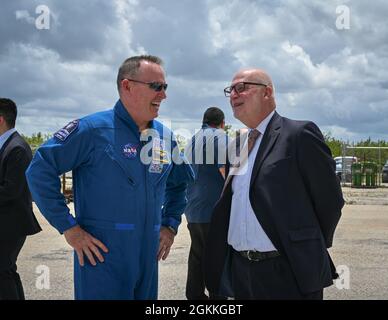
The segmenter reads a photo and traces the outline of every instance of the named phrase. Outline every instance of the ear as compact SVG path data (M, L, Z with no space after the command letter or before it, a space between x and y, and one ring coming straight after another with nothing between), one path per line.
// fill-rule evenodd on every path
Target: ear
M8 125L5 120L4 116L1 116L0 114L0 134L5 133L3 132L7 131L8 127Z
M272 96L273 90L271 87L267 86L266 88L265 86L265 92L264 97L266 98L270 98Z
M121 82L121 88L124 92L125 90L129 91L129 89L130 91L129 82L127 79L123 79Z

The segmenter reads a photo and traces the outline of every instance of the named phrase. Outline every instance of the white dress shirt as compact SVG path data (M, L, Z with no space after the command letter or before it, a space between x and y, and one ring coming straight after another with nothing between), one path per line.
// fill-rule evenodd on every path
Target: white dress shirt
M247 173L233 176L232 185L232 189L233 193L231 206L231 210L228 234L228 242L236 251L253 250L264 252L276 250L276 249L268 237L257 219L250 202L249 195L250 181L254 164L261 141L268 124L275 112L274 110L260 123L256 129L260 132L260 136L257 139L252 150L249 155ZM248 140L247 138L245 144Z
M0 149L2 148L5 143L14 132L16 132L16 129L14 128L12 128L8 130L1 135L0 136Z

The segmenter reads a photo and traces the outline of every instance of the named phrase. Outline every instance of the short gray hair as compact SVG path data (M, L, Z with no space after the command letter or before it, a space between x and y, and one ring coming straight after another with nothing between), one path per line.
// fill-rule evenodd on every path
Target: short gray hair
M134 56L127 59L123 62L119 69L117 77L117 87L120 92L120 87L121 81L127 77L135 77L137 74L140 67L141 60L142 61L146 61L160 65L163 65L163 61L159 57L150 55L142 55L138 56Z

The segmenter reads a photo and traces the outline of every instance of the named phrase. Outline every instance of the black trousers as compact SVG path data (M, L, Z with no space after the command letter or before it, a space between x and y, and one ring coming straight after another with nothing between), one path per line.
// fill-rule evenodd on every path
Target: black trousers
M0 300L24 300L25 298L22 283L19 275L17 271L16 261L21 249L24 244L26 237L11 239L6 239L0 238Z
M251 261L246 258L241 256L237 251L233 250L231 267L232 277L232 285L235 295L235 300L248 300L252 299L261 300L323 300L323 289L306 295L301 293L299 289L290 266L286 258L281 256L260 261Z
M188 300L205 300L210 299L219 300L226 299L225 297L217 296L211 293L210 292L208 297L205 293L205 285L202 262L203 260L203 253L207 236L209 231L210 223L188 223L188 227L190 234L191 239L191 243L188 261L188 268L186 288L186 296Z

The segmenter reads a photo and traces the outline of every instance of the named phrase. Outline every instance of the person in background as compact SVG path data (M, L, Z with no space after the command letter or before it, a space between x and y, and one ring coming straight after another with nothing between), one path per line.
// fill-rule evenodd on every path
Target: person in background
M41 231L40 226L34 215L32 208L32 201L25 176L25 172L32 158L31 148L15 129L15 124L17 116L17 106L12 100L5 98L0 98L0 300L24 300L25 298L22 283L18 273L16 264L18 256L26 240L26 236L35 234Z
M219 198L224 184L226 156L227 137L224 130L225 126L225 119L223 111L216 107L209 107L203 115L202 127L191 140L191 144L186 149L186 157L192 159L193 167L195 175L195 180L189 184L187 192L188 203L185 212L191 239L191 244L188 261L188 269L186 287L186 297L190 300L219 299L223 298L211 293L207 296L205 292L205 285L202 265L203 259L203 252L210 224L213 207Z

